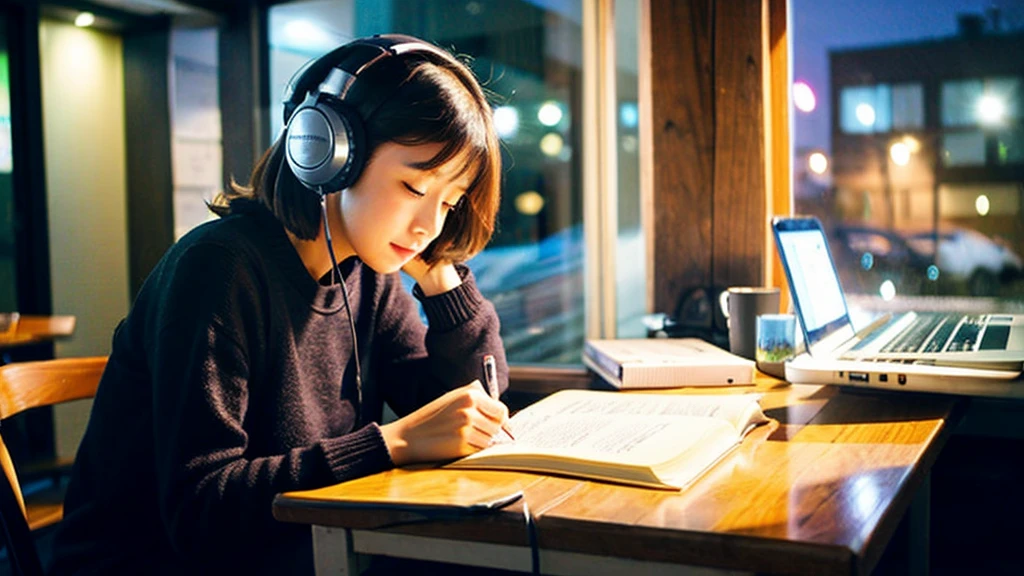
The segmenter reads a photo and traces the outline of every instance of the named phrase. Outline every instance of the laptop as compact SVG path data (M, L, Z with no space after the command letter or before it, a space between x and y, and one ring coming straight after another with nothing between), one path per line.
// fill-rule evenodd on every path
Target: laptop
M1020 378L1024 364L1024 316L998 313L988 314L949 312L908 312L882 316L860 331L854 329L836 268L820 221L813 217L776 217L772 222L775 243L785 271L805 344L804 351L785 364L786 380L797 383L834 384L872 388L1003 397L1024 397L1024 381Z

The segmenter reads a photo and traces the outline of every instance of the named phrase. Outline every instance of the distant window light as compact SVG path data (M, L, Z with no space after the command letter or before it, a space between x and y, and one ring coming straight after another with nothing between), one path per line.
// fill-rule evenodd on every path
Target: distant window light
M890 131L892 127L892 91L889 85L885 84L878 85L847 87L840 89L840 126L842 131L846 133L882 133Z
M856 117L860 124L866 127L873 127L876 119L876 115L874 107L869 104L862 103L856 107L855 112Z
M924 127L924 121L923 88L921 84L901 84L892 86L892 125L895 130L919 129Z
M942 125L947 127L970 126L976 125L976 104L983 94L983 82L979 79L943 82L941 89L941 117Z
M942 136L942 159L943 165L948 167L963 166L981 166L985 164L985 138L983 132L948 133Z
M1024 94L1021 89L1022 78L1011 77L1013 78L989 78L984 81L984 94L997 98L1002 102L1004 120L1009 123L1020 119L1019 108L1019 104Z
M978 120L982 125L991 126L1000 126L1005 122L1006 112L1006 105L1004 99L999 96L990 94L984 94L978 101L976 107L976 112Z

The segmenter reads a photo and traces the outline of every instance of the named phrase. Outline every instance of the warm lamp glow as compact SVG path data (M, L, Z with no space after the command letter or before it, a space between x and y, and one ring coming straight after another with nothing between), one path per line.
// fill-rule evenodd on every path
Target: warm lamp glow
M517 211L524 215L531 216L538 214L544 205L544 198L536 191L530 190L521 193L516 197L514 203Z
M82 12L75 18L74 22L75 26L80 27L88 27L92 25L95 21L95 16L90 12Z
M543 154L550 157L556 157L562 152L564 145L564 139L557 133L549 133L541 138L539 146Z
M906 166L909 162L911 154L910 149L905 142L900 141L892 144L890 148L890 157L895 164L899 166Z

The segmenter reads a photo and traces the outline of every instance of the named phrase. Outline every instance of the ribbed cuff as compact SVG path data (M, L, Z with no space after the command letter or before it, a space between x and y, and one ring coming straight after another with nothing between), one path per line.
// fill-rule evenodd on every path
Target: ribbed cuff
M339 482L380 472L394 467L378 424L370 424L346 436L325 439L320 442L327 464L335 479Z
M438 295L426 297L417 284L412 292L421 303L431 329L436 331L443 332L459 326L477 314L484 300L475 284L475 280L469 269L462 265L456 265L456 269L462 279L462 283L458 287Z

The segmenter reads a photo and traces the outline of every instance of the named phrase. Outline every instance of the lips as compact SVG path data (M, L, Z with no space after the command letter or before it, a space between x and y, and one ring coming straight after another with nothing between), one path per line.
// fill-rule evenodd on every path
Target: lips
M389 244L395 252L403 259L407 259L411 258L417 254L417 251L403 247L393 243Z

